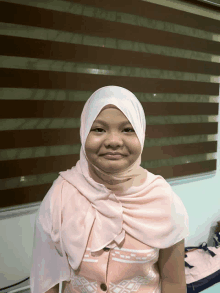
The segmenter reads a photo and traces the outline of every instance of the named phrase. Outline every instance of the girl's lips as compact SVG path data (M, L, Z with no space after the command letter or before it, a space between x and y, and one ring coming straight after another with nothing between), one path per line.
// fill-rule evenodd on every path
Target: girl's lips
M104 157L111 160L118 160L122 158L124 156L120 154L112 155L114 154L106 154L102 156Z

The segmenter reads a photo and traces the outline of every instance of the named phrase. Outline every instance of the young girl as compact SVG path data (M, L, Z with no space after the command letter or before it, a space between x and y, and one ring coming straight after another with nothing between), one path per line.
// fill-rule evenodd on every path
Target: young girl
M153 174L140 166L145 137L145 130L146 124L144 111L141 104L135 96L129 90L116 86L107 86L97 90L86 102L81 115L81 126L80 130L81 144L80 159L72 169L61 172L44 198L37 213L34 235L34 243L30 281L32 293L59 292L59 282L64 293L71 292L94 292L128 293L132 292L145 293L186 293L184 257L184 238L189 235L187 212L182 202L163 177Z

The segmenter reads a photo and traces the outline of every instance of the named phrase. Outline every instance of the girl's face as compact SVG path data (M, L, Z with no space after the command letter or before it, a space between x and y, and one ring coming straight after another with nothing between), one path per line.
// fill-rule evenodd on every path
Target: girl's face
M109 108L105 109L105 106L100 113L96 118L87 137L85 145L85 149L88 160L97 167L106 172L110 173L121 172L127 168L136 161L141 153L141 145L137 136L131 124L124 114L117 108ZM107 153L118 153L113 155Z

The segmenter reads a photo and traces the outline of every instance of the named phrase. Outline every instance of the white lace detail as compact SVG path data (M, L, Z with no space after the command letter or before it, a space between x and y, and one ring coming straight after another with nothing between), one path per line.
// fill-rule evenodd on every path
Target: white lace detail
M151 270L148 275L145 277L141 276L137 276L129 280L124 280L117 284L111 283L110 281L108 288L108 292L113 293L133 293L138 291L141 285L145 285L150 283L155 277L155 275ZM97 282L95 281L89 282L86 278L78 276L72 276L71 281L71 287L76 289L77 292L86 293L96 293L97 291Z
M117 284L117 285L110 282L109 288L109 292L112 293L127 293L136 292L139 290L140 286L144 284L147 284L155 277L151 275L146 276L148 277L138 276L137 276L129 280L124 280Z
M138 250L122 248L114 248L109 251L110 256L113 261L124 263L134 263L141 264L150 262L155 259L155 263L157 261L159 254L159 249L154 248L156 249ZM98 260L94 252L92 256L91 249L92 248L86 248L87 252L86 252L82 261L85 262L94 262L92 263L98 262Z
M87 293L93 293L97 292L97 282L95 281L89 282L86 278L78 276L76 276L71 278L71 284L74 289L74 287L76 288L77 286L77 290L78 292Z

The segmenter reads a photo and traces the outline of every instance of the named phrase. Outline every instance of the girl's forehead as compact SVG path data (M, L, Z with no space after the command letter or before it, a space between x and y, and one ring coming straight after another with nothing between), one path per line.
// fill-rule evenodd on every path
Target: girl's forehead
M116 107L116 106L112 104L107 104L109 105L104 106L101 111L102 111L108 108L114 108L118 109L118 107Z
M106 115L107 114L105 110L111 109L116 110L120 112L122 116L124 116L125 119L128 120L124 113L116 106L112 104L107 104L109 105L104 106L96 117L96 118L95 120L102 116L103 119ZM109 116L108 114L107 117Z
M107 119L108 121L112 119L116 122L117 121L119 123L123 121L129 122L131 124L130 120L126 117L126 116L119 108L114 105L106 105L106 106L102 108L102 109L96 117L93 123L95 123L101 119L101 120L105 120ZM118 111L117 113L110 111L110 113L106 110L110 109L111 108ZM121 113L118 113L119 112ZM112 118L113 117L115 118Z

